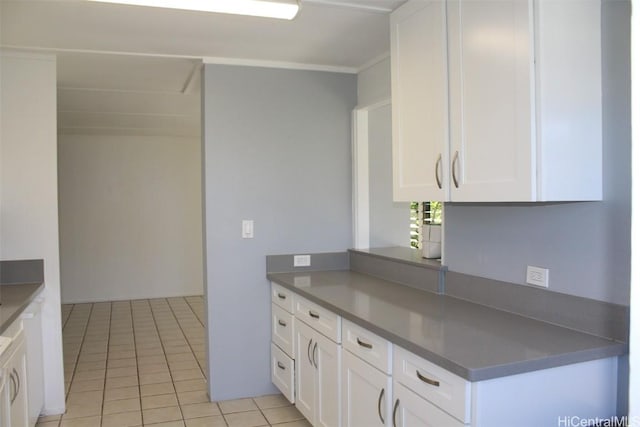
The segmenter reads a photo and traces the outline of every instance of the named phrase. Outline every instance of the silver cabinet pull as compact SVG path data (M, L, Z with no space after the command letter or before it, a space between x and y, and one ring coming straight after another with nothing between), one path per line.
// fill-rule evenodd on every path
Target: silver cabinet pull
M365 342L360 340L360 338L357 338L356 340L358 344L362 347L369 349L372 349L372 344Z
M452 176L454 184L456 188L459 188L458 178L456 174L456 166L459 162L459 153L456 149L452 163Z
M310 353L312 341L310 338L307 350L308 359L311 365L313 365L313 362L312 362Z
M278 322L279 325L285 327L287 326L286 322L283 322L285 321L279 319Z
M279 369L284 370L285 370L285 366L280 362L277 362L277 365Z
M442 154L440 154L436 162L435 173L435 177L437 185L439 189L442 189L442 184L440 176L441 176L441 172L439 175L439 169L441 168L442 160Z
M382 387L378 400L378 414L381 421L384 426L385 422L385 421L382 415L381 410L381 404L385 393L385 389L383 388Z
M278 298L283 300L286 299L286 295L281 293L279 293L277 294Z
M317 353L317 341L314 345L312 353L314 365L315 365L316 369L318 368L317 359L316 357Z
M309 310L309 316L313 317L311 318L319 319L320 317L321 316L317 313L311 310Z
M416 369L416 374L419 379L424 382L430 385L434 386L439 387L440 385L439 381L428 378L420 374L421 373L417 370Z
M397 427L396 422L396 415L400 402L398 398L395 403L392 415L392 421L393 427Z

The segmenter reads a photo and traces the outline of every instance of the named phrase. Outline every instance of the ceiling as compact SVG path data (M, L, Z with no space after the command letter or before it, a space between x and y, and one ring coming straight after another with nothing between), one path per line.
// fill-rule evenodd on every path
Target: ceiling
M211 62L270 65L344 72L353 72L385 55L389 48L389 12L401 4L404 0L303 0L299 15L293 21L91 2L83 0L0 0L0 44L6 48L36 50L55 54L58 59L58 86L59 132L82 134L124 134L198 136L200 131L200 69L202 61Z

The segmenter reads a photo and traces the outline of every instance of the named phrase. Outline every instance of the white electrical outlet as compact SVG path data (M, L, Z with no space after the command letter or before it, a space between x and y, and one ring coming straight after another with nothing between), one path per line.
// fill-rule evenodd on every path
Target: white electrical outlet
M310 255L294 255L294 267L307 267L311 265L311 260Z
M526 281L527 284L548 288L549 284L549 270L544 268L532 266L527 266Z

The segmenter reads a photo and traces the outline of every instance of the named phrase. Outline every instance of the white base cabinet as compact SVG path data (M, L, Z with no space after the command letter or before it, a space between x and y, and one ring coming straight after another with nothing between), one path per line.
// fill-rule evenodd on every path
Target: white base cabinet
M343 354L342 389L342 427L359 427L392 426L391 413L391 376L376 369L365 361L345 350Z
M394 382L394 403L392 415L392 425L395 427L462 427L466 425L410 390L398 382Z
M341 351L340 346L301 321L296 321L295 328L296 408L310 421L313 426L334 427L340 427L340 395Z
M272 382L291 403L295 403L295 368L293 298L293 294L286 289L276 284L272 284L272 316L271 372Z
M29 427L28 400L27 368L25 342L23 329L21 320L17 320L7 330L4 335L10 337L12 341L11 345L5 352L0 359L0 369L3 373L2 403L0 407L2 411L0 415L1 427Z
M30 304L22 315L26 345L28 350L26 357L28 377L28 392L29 426L35 425L42 411L44 403L44 370L43 361L42 326L41 305L44 299L39 297Z

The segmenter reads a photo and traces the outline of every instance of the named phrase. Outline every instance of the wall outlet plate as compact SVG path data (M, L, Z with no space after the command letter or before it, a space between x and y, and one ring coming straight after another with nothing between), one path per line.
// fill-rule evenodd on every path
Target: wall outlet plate
M294 255L294 261L293 263L294 267L307 267L311 265L311 256L309 255Z
M549 270L544 268L532 266L527 266L526 281L527 284L548 288L549 284Z

